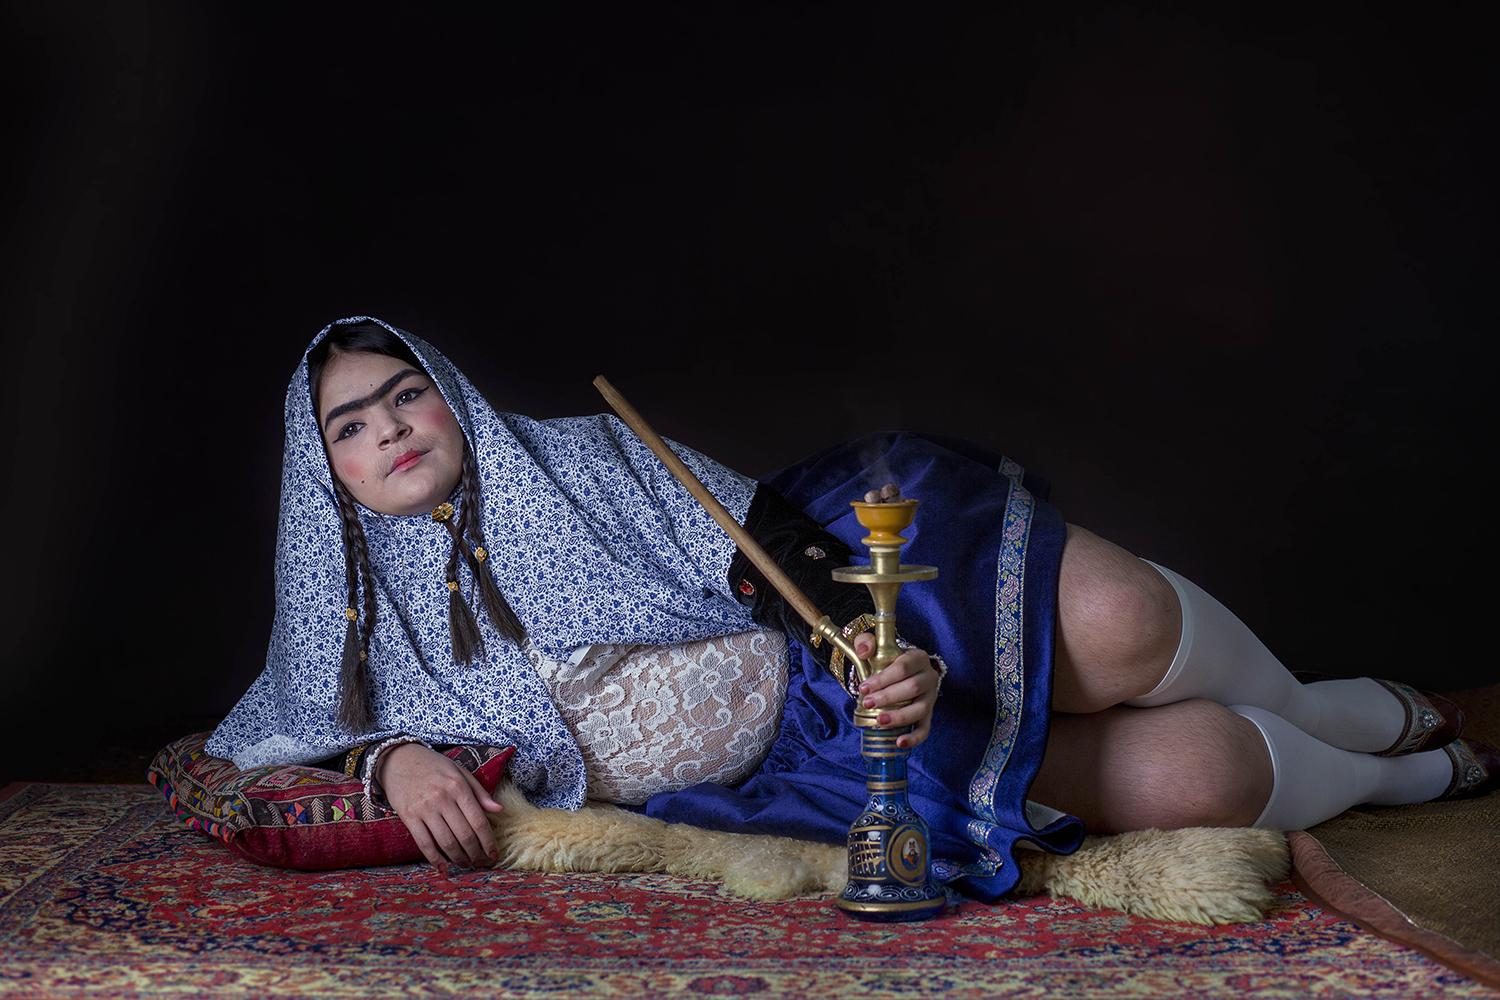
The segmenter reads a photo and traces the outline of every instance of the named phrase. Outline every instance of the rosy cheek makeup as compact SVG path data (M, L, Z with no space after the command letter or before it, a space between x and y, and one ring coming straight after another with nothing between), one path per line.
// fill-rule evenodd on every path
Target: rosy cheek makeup
M457 425L457 420L444 401L438 400L437 404L428 411L421 414L423 420L435 429L445 429Z

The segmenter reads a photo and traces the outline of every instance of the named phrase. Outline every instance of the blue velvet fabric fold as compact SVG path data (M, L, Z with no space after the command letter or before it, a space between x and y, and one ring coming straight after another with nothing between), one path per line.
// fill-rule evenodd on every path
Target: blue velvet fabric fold
M960 439L910 434L876 434L828 450L762 480L859 553L864 532L848 502L887 481L900 482L904 495L922 501L902 561L939 567L938 580L902 587L897 610L898 631L911 643L943 656L950 668L936 707L931 736L912 753L909 770L911 801L930 826L934 877L975 898L991 902L1013 889L1019 874L1013 850L1023 838L1055 853L1070 854L1083 842L1083 823L1068 814L1037 830L1026 820L1026 797L1045 750L1048 730L1059 571L1065 528L1061 514L1045 500L1047 484L1007 458ZM859 732L852 724L852 699L796 638L790 636L791 674L779 736L758 771L737 787L703 784L650 798L642 810L664 820L739 832L771 833L840 843L867 800Z

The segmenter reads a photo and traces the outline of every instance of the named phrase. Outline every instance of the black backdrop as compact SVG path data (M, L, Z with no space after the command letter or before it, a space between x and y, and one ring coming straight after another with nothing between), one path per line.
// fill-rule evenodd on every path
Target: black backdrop
M54 777L110 740L147 747L224 713L260 669L272 611L271 566L285 384L309 338L331 318L367 311L434 340L502 407L543 417L603 410L588 381L606 372L662 431L753 475L865 430L901 428L967 435L1049 476L1064 517L1189 576L1236 610L1290 667L1392 677L1443 690L1496 680L1492 657L1467 654L1490 617L1488 469L1486 334L1497 328L1493 294L1495 77L1484 34L1461 13L1428 6L1402 20L1316 4L1284 14L1033 3L979 14L914 7L694 5L644 18L572 8L544 16L506 4L477 19L352 7L33 3L6 7L4 204L5 662L0 688L8 737L0 779ZM865 351L888 350L901 376L877 383Z

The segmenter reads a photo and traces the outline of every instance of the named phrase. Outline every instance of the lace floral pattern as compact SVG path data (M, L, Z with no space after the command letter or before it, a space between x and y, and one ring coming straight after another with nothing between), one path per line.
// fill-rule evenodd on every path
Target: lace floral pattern
M787 686L788 657L785 639L773 630L753 630L675 645L593 645L576 665L549 657L528 642L526 653L547 686L563 718L575 735L585 762L588 797L621 804L639 804L658 792L679 790L704 781L730 785L746 779L763 760L777 734Z

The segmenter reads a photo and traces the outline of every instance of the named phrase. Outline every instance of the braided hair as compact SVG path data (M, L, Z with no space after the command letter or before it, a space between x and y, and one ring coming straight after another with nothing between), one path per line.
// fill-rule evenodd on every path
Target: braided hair
M453 537L453 546L444 573L449 592L450 635L455 663L471 664L476 654L483 655L483 641L472 610L459 589L457 569L461 555L467 562L493 626L502 637L520 646L526 631L484 565L487 557L480 515L480 486L474 452L465 439L460 492L462 509L457 517L439 518ZM339 722L351 731L364 732L372 727L373 717L367 669L369 643L375 627L377 606L367 543L353 495L335 473L333 480L335 498L340 517L346 572L347 624L340 671ZM376 323L338 325L308 354L308 376L314 410L318 411L321 373L335 351L375 353L403 360L421 372L426 367L400 338Z

